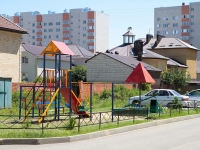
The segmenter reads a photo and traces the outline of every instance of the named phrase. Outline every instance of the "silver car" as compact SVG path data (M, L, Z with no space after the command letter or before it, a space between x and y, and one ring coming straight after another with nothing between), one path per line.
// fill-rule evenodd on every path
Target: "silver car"
M188 107L188 106L190 107L191 102L189 100L189 96L179 94L179 93L174 90L170 89L155 89L143 95L141 95L141 106L149 105L151 100L157 100L158 104L162 106L169 106L175 98L176 97L180 103L182 103L183 106ZM130 98L128 102L128 103L134 105L140 102L140 96L135 96Z
M187 96L189 96L191 102L195 104L196 107L200 107L200 89L195 89L197 90L193 90L185 94Z

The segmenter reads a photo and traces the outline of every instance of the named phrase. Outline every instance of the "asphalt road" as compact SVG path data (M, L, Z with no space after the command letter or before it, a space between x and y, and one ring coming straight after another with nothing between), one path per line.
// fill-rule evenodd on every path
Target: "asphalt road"
M167 124L158 126L142 129L114 135L104 137L88 140L76 142L55 144L39 145L1 145L0 150L200 150L200 118L195 118L197 119L193 119Z

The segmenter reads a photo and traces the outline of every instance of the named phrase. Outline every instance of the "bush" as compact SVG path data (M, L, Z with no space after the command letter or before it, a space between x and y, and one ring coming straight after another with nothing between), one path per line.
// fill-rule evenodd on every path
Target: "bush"
M109 99L107 98L111 97L111 90L104 89L104 90L100 95L100 99Z
M147 83L142 83L142 90L146 91L150 91L152 88L151 89L151 84Z

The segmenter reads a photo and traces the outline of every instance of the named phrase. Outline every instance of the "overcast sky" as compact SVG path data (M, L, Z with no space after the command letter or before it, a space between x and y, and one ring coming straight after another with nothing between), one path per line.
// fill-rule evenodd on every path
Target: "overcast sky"
M126 32L128 27L132 27L132 33L136 35L136 39L140 38L144 38L149 31L152 35L154 32L154 8L161 7L177 6L181 6L183 1L187 5L193 1L185 0L186 1L180 0L1 0L0 9L0 14L4 14L12 16L17 12L39 11L42 14L47 14L49 10L58 13L62 13L64 9L68 9L83 8L88 7L94 10L99 12L104 11L105 14L109 15L109 49L110 49L119 45L123 42L122 38L122 34Z

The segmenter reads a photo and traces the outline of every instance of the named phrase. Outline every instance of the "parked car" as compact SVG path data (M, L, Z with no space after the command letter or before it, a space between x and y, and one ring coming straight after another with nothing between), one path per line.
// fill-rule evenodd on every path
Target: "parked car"
M178 101L182 103L183 106L188 106L188 104L192 103L189 100L189 96L179 94L177 91L169 89L155 89L143 95L141 95L141 106L144 106L151 103L149 102L152 100L158 100L156 101L160 104L158 105L165 106L169 106L171 104L175 97L177 97ZM140 97L138 96L133 96L135 97L130 97L129 102L127 103L134 105L139 103L140 99Z
M196 107L200 107L200 89L195 89L197 90L193 90L185 94L187 96L189 96L190 102L191 100L193 104L194 103Z

